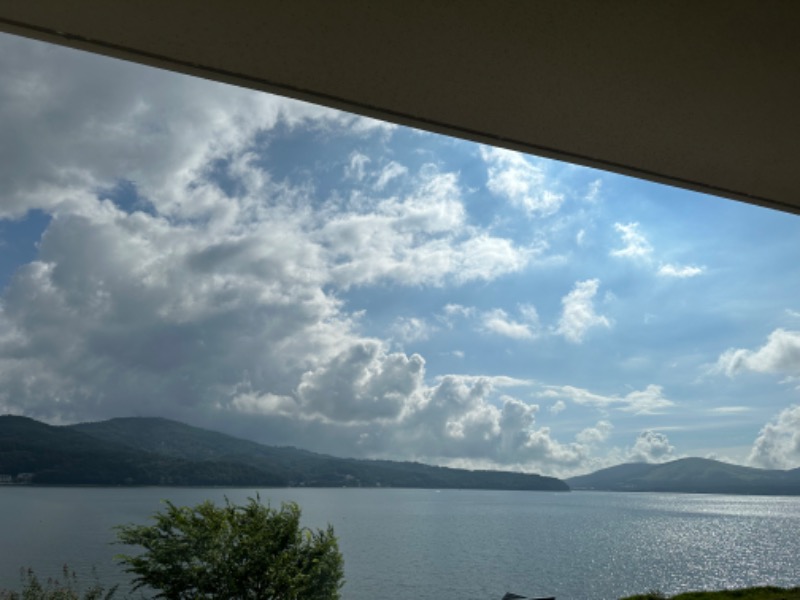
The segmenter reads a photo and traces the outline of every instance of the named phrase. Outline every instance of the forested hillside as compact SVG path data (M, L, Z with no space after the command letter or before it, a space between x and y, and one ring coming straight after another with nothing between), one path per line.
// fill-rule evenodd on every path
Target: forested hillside
M1 416L0 421L0 475L11 477L13 481L41 484L143 485L313 486L318 487L379 487L455 488L568 491L568 487L562 480L533 474L455 469L405 462L360 460L332 457L289 447L272 447L164 419L148 418L122 418L101 422L58 427L47 425L25 417Z

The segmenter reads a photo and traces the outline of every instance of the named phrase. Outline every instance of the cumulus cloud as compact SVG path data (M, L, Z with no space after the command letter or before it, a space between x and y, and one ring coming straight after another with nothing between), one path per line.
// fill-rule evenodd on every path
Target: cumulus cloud
M415 354L409 357L402 353L386 354L381 344L376 341L365 341L354 344L317 369L304 373L297 389L297 396L305 414L318 415L323 419L350 423L369 422L378 419L396 420L408 404L416 401L415 394L419 393L423 383L424 361L421 356Z
M561 412L566 409L566 404L563 400L559 399L552 405L551 405L549 409L551 413L555 415Z
M535 336L527 324L516 322L510 319L507 313L501 309L495 309L484 314L483 319L483 326L486 331L515 339L530 339Z
M766 343L760 348L754 351L746 349L729 349L720 356L713 370L714 372L725 373L729 378L745 371L750 371L760 373L780 373L792 376L800 376L800 331L776 329L769 336Z
M601 420L593 427L585 428L576 436L576 440L581 443L589 445L598 444L606 441L611 433L613 426L608 420Z
M706 268L700 266L688 265L662 264L659 268L658 275L666 277L679 278L688 278L695 277L704 273Z
M677 458L674 454L675 448L670 443L668 438L665 434L650 430L642 432L637 438L632 448L629 449L627 456L628 462L635 462L658 463L666 462Z
M245 149L258 131L271 128L280 121L290 127L311 120L355 127L359 118L320 107L68 49L54 49L48 45L3 34L0 67L5 82L0 93L0 120L3 124L3 137L0 147L0 178L4 185L0 216L22 216L31 208L72 210L86 201L87 191L113 186L119 177L135 182L141 193L165 212L183 203L183 187L214 160ZM191 203L200 211L206 206L199 194Z
M360 336L335 297L323 293L325 254L304 234L305 219L282 212L282 228L276 233L269 219L259 225L246 210L246 221L227 221L227 228L194 222L176 223L158 214L130 213L103 203L90 215L59 215L46 231L37 260L21 268L5 292L1 322L4 342L0 356L1 410L20 412L55 422L105 418L125 414L159 415L225 428L257 427L252 436L273 443L294 443L347 454L363 453L441 461L489 461L492 465L552 471L581 461L587 454L578 443L561 444L534 422L538 407L495 391L531 383L507 377L446 376L427 385L423 357L390 351L382 341Z
M612 409L639 414L655 414L674 406L674 402L664 396L662 386L651 384L642 390L635 390L623 396L617 395L605 395L594 393L588 390L572 386L546 386L544 393L547 397L555 397L569 400L583 406L589 406L601 409Z
M647 239L639 230L639 223L633 222L627 224L617 223L614 224L614 228L620 235L624 247L613 250L609 253L613 256L629 258L647 258L652 252L652 247Z
M490 401L495 389L523 384L517 379L448 375L441 377L435 385L425 390L422 400L404 416L404 426L391 431L391 438L400 448L413 449L414 457L433 457L436 462L472 468L503 465L507 468L520 468L529 470L532 464L541 472L559 472L564 469L572 470L588 458L588 448L576 442L563 444L553 438L548 427L536 428L536 416L540 406L527 403L508 395L502 395L495 401Z
M549 189L543 169L532 160L517 152L498 148L482 146L481 157L487 165L488 173L487 187L495 195L506 198L512 205L522 209L529 215L545 217L558 212L564 200L564 196Z
M572 343L581 343L589 329L596 327L603 327L610 328L611 322L607 317L599 315L595 312L593 299L597 292L600 283L598 279L589 280L576 282L574 289L562 299L562 313L557 327L556 332Z
M529 340L534 338L538 335L539 323L538 314L534 306L528 305L523 305L518 308L522 318L522 321L515 321L502 309L495 309L485 312L482 316L482 327L488 332L518 340Z
M423 319L416 317L400 317L393 324L391 330L393 336L401 342L409 343L428 339L434 328Z
M455 304L446 305L437 318L449 328L453 328L457 319L466 319L475 320L477 329L483 332L519 340L533 340L544 334L553 334L562 336L572 343L581 343L589 329L601 326L610 327L611 323L608 318L595 312L593 300L599 286L599 280L576 281L575 288L562 299L563 308L557 325L546 329L541 325L539 316L535 306L528 304L521 304L516 307L517 316L510 315L508 311L500 307L480 312L474 307L467 307Z
M20 404L30 413L45 416L61 413L78 418L112 416L131 409L159 413L167 400L176 402L170 410L209 406L232 387L247 381L257 390L283 395L291 391L291 373L332 357L339 345L354 342L346 315L340 314L336 300L320 291L319 255L287 219L278 235L265 224L246 235L216 235L189 225L173 225L165 218L140 212L130 214L105 204L92 215L60 215L53 220L42 239L37 260L19 269L4 294L3 315L7 324L20 334L20 346L11 356L3 352L0 374L11 404ZM32 390L27 384L34 380L47 388Z
M361 286L383 281L389 281L407 285L441 285L449 281L460 283L478 280L489 281L502 275L522 270L542 249L516 246L512 241L468 228L457 177L455 173L440 173L432 168L424 168L416 181L413 194L401 199L392 197L368 204L361 210L332 214L313 235L330 255L332 280L340 287Z
M800 405L793 405L779 413L776 418L762 428L754 444L748 459L749 464L758 467L772 469L792 469L800 467Z

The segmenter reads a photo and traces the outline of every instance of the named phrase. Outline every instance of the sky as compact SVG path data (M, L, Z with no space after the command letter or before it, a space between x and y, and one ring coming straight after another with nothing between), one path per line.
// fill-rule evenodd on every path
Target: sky
M800 468L800 216L397 126L309 104L0 34L0 414L26 415L55 425L127 416L160 416L274 445L290 445L340 456L408 460L461 467L515 470L567 477L630 461L662 462L685 456L701 456L766 468Z

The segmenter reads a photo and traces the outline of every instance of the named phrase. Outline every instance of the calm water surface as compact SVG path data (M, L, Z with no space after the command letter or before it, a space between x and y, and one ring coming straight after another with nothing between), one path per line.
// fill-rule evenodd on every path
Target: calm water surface
M57 575L64 561L84 576L94 568L103 583L126 581L112 559L126 548L110 545L114 538L112 527L122 523L143 523L168 500L189 506L205 500L242 502L257 493L274 504L294 499L302 507L304 524L313 527L334 526L345 561L346 579L344 600L366 600L385 596L397 599L498 600L507 590L527 595L554 595L560 600L608 600L657 588L669 594L687 590L760 585L800 585L800 498L702 495L461 491L449 490L343 489L56 488L1 487L0 492L0 587L19 588L19 567L31 566L41 575Z

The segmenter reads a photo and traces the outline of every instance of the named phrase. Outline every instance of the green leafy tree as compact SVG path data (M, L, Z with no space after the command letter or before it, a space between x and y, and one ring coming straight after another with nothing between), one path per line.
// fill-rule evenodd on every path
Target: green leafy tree
M139 555L123 555L118 558L128 573L134 574L134 590L145 587L159 591L156 597L171 600L194 599L337 600L343 581L343 562L332 527L315 531L300 527L301 510L296 503L282 504L279 511L252 498L243 506L235 506L228 501L221 507L207 501L194 507L178 507L168 502L166 510L154 515L154 525L127 525L116 528L120 543L144 547Z

